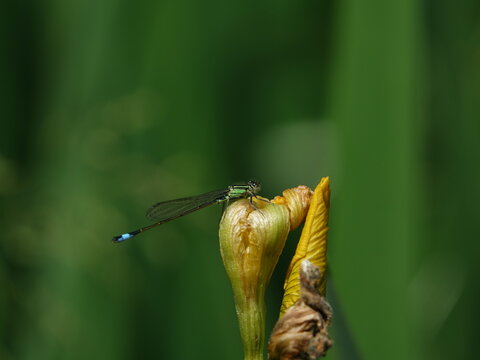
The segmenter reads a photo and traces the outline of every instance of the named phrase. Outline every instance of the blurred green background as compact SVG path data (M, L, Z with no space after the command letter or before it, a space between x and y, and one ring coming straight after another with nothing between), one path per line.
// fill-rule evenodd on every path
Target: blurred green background
M242 359L242 351L231 292L219 255L217 230L221 209L213 207L154 230L121 245L112 245L110 237L149 223L142 217L146 208L157 201L200 193L255 178L262 182L264 196L273 197L286 188L304 184L314 187L322 176L331 175L332 197L329 263L331 274L329 295L336 311L330 359L467 359L475 357L480 297L477 277L480 252L477 209L480 202L480 4L479 0L447 1L297 1L269 2L75 0L3 2L0 6L1 73L0 194L2 200L0 254L0 359ZM292 234L270 285L267 303L269 332L278 314L284 274L298 237L298 230Z

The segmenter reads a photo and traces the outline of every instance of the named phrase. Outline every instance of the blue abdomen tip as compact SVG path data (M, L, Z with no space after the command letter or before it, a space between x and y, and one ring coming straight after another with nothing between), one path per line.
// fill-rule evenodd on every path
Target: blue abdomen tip
M134 236L129 233L125 233L127 234L122 234L120 238L122 240L120 241L126 240Z
M112 240L115 242L121 242L135 236L129 233L126 233L118 236L115 236Z

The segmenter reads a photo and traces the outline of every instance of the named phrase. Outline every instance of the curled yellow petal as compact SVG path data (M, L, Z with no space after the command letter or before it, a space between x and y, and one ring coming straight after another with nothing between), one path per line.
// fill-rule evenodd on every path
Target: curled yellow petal
M313 193L310 188L304 185L301 185L294 188L287 189L282 192L282 196L276 196L271 202L275 204L282 205L286 206L288 210L289 214L290 226L290 230L293 230L302 224L308 211Z
M315 189L307 215L302 233L294 256L288 269L284 286L284 295L280 312L280 316L300 298L300 265L303 260L308 260L314 265L318 267L322 275L322 279L318 290L323 295L325 294L326 278L326 258L327 242L330 190L328 177L324 177Z

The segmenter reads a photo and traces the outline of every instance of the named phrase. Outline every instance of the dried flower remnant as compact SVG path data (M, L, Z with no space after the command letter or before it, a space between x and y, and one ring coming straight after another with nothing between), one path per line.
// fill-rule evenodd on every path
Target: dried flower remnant
M269 358L272 360L313 360L326 355L326 351L332 346L332 342L328 335L327 329L330 323L332 315L332 309L323 296L319 294L318 289L322 280L322 275L318 268L306 259L301 263L300 280L300 297L294 305L289 308L276 324L272 332L268 347Z

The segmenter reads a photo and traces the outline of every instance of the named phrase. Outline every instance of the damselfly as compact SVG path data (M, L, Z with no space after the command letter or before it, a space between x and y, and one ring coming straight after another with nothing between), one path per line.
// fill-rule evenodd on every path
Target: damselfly
M260 190L260 184L252 179L245 185L232 185L225 189L217 190L194 196L166 201L155 204L148 209L146 215L149 219L155 221L155 223L121 235L113 237L113 242L121 242L152 228L209 206L215 204L228 204L229 201L242 198L253 198Z

